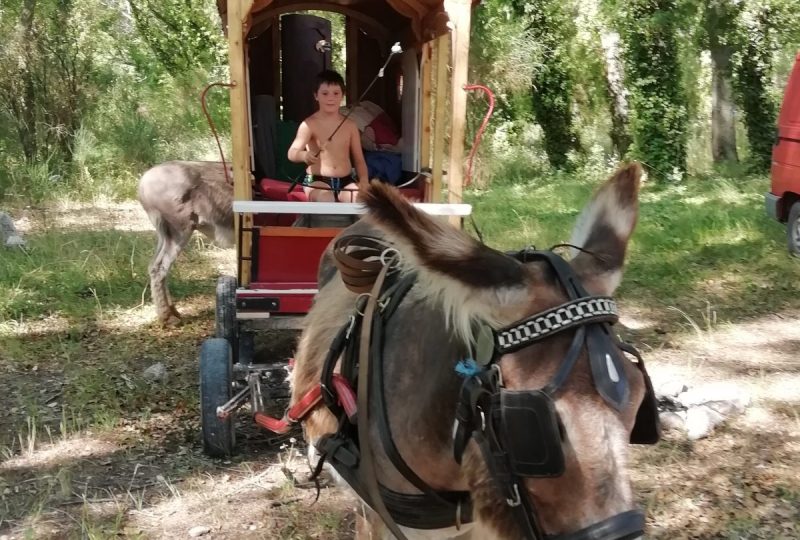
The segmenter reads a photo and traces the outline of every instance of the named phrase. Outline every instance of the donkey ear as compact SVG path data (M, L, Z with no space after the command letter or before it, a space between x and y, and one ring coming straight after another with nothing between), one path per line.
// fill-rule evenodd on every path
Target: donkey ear
M392 186L374 180L361 196L369 211L370 219L384 231L402 255L407 269L417 272L419 287L424 290L424 297L441 302L449 321L463 337L469 337L473 320L481 320L494 326L502 326L520 318L520 311L529 303L527 272L518 261L480 243L462 231L415 208Z
M622 278L625 255L629 239L635 227L638 215L638 195L642 170L638 163L632 163L621 167L598 189L579 217L573 233L571 243L586 250L586 253L573 249L572 266L589 292L596 295L612 295Z

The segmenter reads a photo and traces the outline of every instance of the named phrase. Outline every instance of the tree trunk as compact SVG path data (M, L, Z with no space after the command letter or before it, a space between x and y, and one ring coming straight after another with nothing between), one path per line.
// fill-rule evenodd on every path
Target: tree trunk
M620 46L620 36L615 32L605 32L600 39L604 55L604 67L607 90L610 98L609 105L612 124L610 135L613 146L621 158L625 156L631 141L628 129L629 108L628 103L628 92L624 85L624 67L622 61Z
M711 48L712 76L712 154L714 163L729 161L738 162L736 143L735 109L730 66L732 51L731 47L723 46L717 46Z
M33 26L36 3L36 0L25 0L21 11L20 22L21 44L24 55L24 66L22 70L23 90L23 102L20 107L22 124L19 128L20 141L27 161L33 161L38 153L36 111L36 95L33 70L34 39Z

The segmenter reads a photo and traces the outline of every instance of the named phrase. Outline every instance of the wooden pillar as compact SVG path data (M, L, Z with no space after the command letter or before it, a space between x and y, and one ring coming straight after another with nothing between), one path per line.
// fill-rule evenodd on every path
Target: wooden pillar
M250 133L247 88L247 79L245 55L245 27L254 0L228 0L228 35L230 75L233 86L230 92L232 159L234 184L234 200L250 200L252 192L250 162ZM242 261L240 280L240 285L245 286L249 284L251 261ZM251 234L243 235L242 244L239 248L242 254L249 257L251 249ZM252 215L244 216L243 227L252 227ZM238 219L235 239L239 239Z
M464 146L466 115L467 94L463 87L467 84L470 32L471 0L444 0L444 6L450 20L452 40L451 110L450 147L448 173L448 203L462 203Z
M444 155L444 144L447 131L446 124L447 119L446 110L448 87L447 82L450 41L450 34L444 34L435 40L434 44L436 63L436 77L433 131L432 180L432 202L441 202Z
M432 76L433 72L432 65L433 57L432 42L423 43L421 54L421 91L420 120L419 124L420 128L420 168L431 168L431 122L432 100Z

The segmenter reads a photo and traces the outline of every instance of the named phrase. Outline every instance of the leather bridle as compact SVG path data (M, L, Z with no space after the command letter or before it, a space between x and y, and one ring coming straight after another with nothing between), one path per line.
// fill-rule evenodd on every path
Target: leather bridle
M626 360L619 347L640 357L631 346L620 344L610 331L610 324L618 320L615 301L608 297L589 295L567 262L552 251L525 250L510 254L522 262L541 261L547 263L570 298L566 303L493 332L494 342L492 357L474 374L464 381L457 409L454 442L455 459L460 463L468 441L473 439L480 449L490 474L512 513L524 538L531 540L566 540L629 539L643 536L645 516L640 510L628 510L573 533L554 535L544 535L533 503L524 488L523 479L527 477L558 477L564 473L565 465L562 443L565 434L554 403L555 396L567 380L582 352L587 350L595 387L608 405L619 411L628 403L630 391L623 364ZM571 344L553 377L544 387L535 390L513 391L505 389L499 363L504 355L525 348L569 329L576 330ZM643 364L639 361L649 395L644 399L654 399Z
M524 477L557 477L564 473L565 463L562 446L563 428L553 400L568 378L583 351L587 352L595 388L608 405L619 411L629 403L629 388L622 351L635 355L646 383L646 395L638 414L630 442L655 443L659 435L654 393L638 351L613 337L609 325L618 320L615 301L608 297L588 295L568 263L555 253L528 249L509 254L523 263L538 261L547 262L569 297L568 302L505 327L483 334L493 336L489 356L463 383L456 412L454 455L459 464L470 438L478 444L493 480L517 521L522 537L531 540L626 540L643 535L645 519L641 510L629 510L570 534L544 535L534 506L523 486ZM336 240L333 251L334 261L348 289L361 294L354 314L332 343L324 365L320 384L325 405L340 419L338 432L323 437L316 445L322 456L316 467L315 476L327 460L356 492L377 512L397 539L405 538L397 524L429 530L471 521L471 502L468 492L438 492L426 484L405 462L393 442L383 391L383 329L416 279L412 273L401 278L389 268L397 264L397 252L378 237L348 236ZM539 390L511 391L504 387L499 363L503 356L570 329L576 330L571 345L550 382ZM368 416L377 424L382 449L399 473L421 492L419 496L396 493L378 484L369 437L357 436L367 430ZM349 418L334 392L334 369L340 359L342 378L358 385L358 418ZM426 511L429 517L417 519Z

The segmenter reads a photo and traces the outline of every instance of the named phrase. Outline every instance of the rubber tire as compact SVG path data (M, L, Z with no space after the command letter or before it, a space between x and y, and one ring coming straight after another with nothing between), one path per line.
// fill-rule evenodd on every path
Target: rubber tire
M235 433L233 417L223 420L218 418L216 413L217 407L224 404L231 398L232 390L232 359L230 343L226 340L221 338L209 338L202 343L200 354L200 395L202 439L204 452L211 457L224 457L229 456L233 453L235 445Z
M235 296L237 285L237 281L235 277L227 275L223 275L218 278L216 289L216 307L215 316L216 326L215 337L228 340L232 348L235 358L237 346L236 307L236 301Z
M796 257L800 257L800 201L796 201L791 207L787 223L787 246L790 254Z

